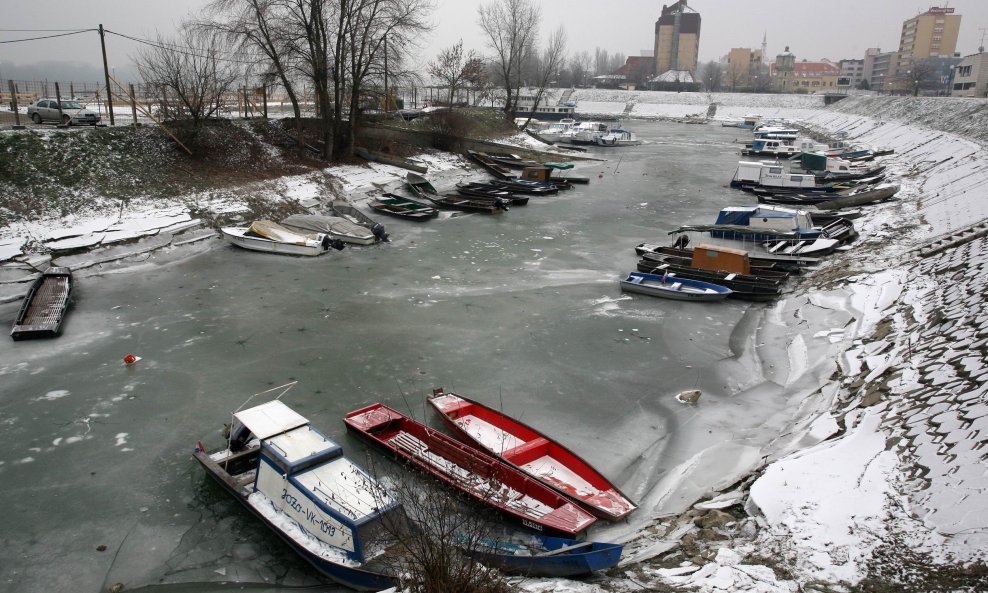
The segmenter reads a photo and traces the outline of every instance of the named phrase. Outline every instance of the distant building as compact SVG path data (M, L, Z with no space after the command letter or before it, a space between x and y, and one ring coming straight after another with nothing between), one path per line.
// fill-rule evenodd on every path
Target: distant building
M966 97L988 97L988 54L982 49L980 53L965 56L956 66L951 91L951 96Z
M679 0L670 6L663 6L660 17L655 25L655 44L654 48L655 64L654 74L660 75L668 71L689 71L693 77L697 71L697 65L701 19L699 14L687 6L687 0Z
M642 55L640 56L628 56L624 65L612 74L624 75L627 81L638 86L643 86L645 82L651 78L654 71L654 57L649 55Z
M864 78L864 59L844 59L839 62L839 74L838 87L858 88Z
M925 12L903 22L897 59L893 69L894 75L900 78L909 78L904 74L911 69L913 63L930 58L950 58L956 50L956 45L962 16L954 13L955 9L951 7L931 7Z
M836 92L840 68L829 61L810 62L805 60L796 63L794 56L788 51L776 57L776 63L772 65L770 72L775 88L783 92L816 93Z
M872 73L870 79L870 83L871 89L881 93L891 91L894 85L895 79L895 74L894 65L897 61L898 52L885 52L876 54L873 58L872 63Z
M795 73L795 55L790 52L787 45L784 52L776 56L776 62L771 66L770 73L773 83L774 90L781 92L786 92L791 90L793 80Z
M862 74L862 79L868 81L869 87L872 88L872 80L874 69L875 60L877 56L881 54L880 48L867 48L863 61Z
M762 72L762 63L763 59L762 50L753 50L749 48L732 48L727 58L726 84L733 90L744 89L752 89L758 86L758 77Z

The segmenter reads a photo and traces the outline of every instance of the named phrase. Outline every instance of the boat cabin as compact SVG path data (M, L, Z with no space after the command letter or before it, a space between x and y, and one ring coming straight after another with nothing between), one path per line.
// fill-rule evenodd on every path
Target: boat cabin
M551 182L555 180L550 178L552 169L548 167L525 167L522 171L521 179L528 181L541 182Z
M814 187L816 183L816 176L809 174L795 174L787 172L783 166L778 164L761 162L749 162L741 161L731 183L732 188L748 185L759 185L773 187Z
M739 274L751 274L750 260L748 252L744 250L708 244L699 244L694 247L692 256L691 267L699 269L721 271Z
M369 543L382 541L382 521L401 510L398 503L368 474L345 457L340 446L310 426L307 420L278 400L235 413L231 436L231 446L252 437L260 441L259 461L251 499L260 496L266 497L271 506L253 503L272 522L285 522L284 530L300 529L309 537L342 551L350 561L364 562L377 551L366 549Z
M752 207L739 206L735 207L726 207L721 210L715 223L719 225L738 225L767 230L806 232L814 227L814 223L809 212L802 210L797 210L763 205Z
M795 140L799 135L799 130L790 128L774 127L764 126L752 131L754 139L776 139Z

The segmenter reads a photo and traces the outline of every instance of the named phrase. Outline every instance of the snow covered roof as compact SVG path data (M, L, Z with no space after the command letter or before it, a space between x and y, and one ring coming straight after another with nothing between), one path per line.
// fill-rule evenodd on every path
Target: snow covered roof
M278 399L235 413L234 417L250 430L258 439L264 439L291 429L308 424L308 420L292 410Z
M695 82L691 72L687 70L668 70L662 74L652 78L651 81L656 82L678 82L691 83Z

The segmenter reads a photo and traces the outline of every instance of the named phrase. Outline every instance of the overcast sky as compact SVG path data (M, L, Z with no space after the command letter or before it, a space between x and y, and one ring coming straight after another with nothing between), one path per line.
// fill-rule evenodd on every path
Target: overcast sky
M988 28L988 0L941 0L932 3L910 0L690 0L690 6L701 14L700 60L704 62L722 57L733 47L759 48L766 34L769 57L777 55L788 45L799 60L861 58L868 47L879 47L884 51L897 50L902 21L935 6L950 6L963 16L957 50L963 55L977 52L982 36L981 28ZM3 1L0 42L54 34L13 29L88 29L102 23L106 29L136 37L152 38L157 31L169 35L184 17L199 12L208 0L85 0L46 0L42 2ZM670 4L675 0L536 0L541 7L543 31L547 33L562 25L567 32L569 53L600 47L613 54L637 55L653 47L654 27L663 3ZM95 31L61 38L0 44L0 79L25 76L44 78L51 66L31 66L56 61L78 63L78 71L99 72L101 65L99 38ZM461 38L466 47L486 52L477 19L478 0L435 0L437 8L432 18L436 29L422 41L423 48L415 53L426 62ZM126 70L138 44L116 36L106 36L110 67Z

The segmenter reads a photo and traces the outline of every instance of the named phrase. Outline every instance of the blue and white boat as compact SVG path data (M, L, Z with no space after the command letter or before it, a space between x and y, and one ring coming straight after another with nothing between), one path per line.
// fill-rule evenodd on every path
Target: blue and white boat
M823 226L817 225L808 211L762 204L757 206L740 206L723 208L718 215L714 225L729 225L735 227L747 227L751 230L743 233L743 237L734 231L726 230L711 231L711 236L719 238L761 241L777 239L780 231L794 234L793 238L798 241L832 241L837 244L851 241L858 236L853 225L848 219L838 218ZM759 234L758 230L764 230L765 234Z
M620 559L623 548L622 544L578 540L532 534L510 539L483 539L463 547L465 553L477 559L484 564L507 574L531 577L571 577L586 576L598 571L607 570L615 566Z
M693 279L677 277L674 273L658 274L653 274L641 272L631 272L620 284L623 291L678 300L697 301L719 301L727 298L733 291L725 286Z
M227 449L208 454L200 442L193 455L208 474L322 574L346 586L356 589L378 591L394 586L394 580L385 573L383 541L387 533L384 522L397 517L402 509L391 495L364 470L345 457L340 446L310 426L309 421L278 400L234 413Z

